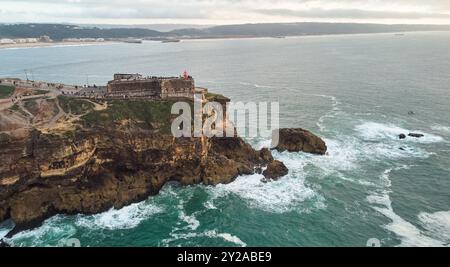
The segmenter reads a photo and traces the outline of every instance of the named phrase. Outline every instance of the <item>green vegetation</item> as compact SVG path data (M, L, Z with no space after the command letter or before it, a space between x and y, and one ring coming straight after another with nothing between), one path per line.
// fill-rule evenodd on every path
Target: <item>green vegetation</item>
M35 115L37 114L39 110L38 109L38 105L36 101L34 100L28 100L23 102L23 106L31 113Z
M82 115L94 109L95 105L85 100L72 98L64 96L58 96L58 99L61 107L66 113L70 113L76 115Z
M18 104L14 104L13 106L9 108L11 111L20 111L21 109Z
M10 97L13 93L15 89L15 87L13 86L4 85L0 85L0 99L2 99Z
M115 122L119 122L125 120L130 120L140 127L144 129L157 130L163 133L170 133L171 121L172 116L171 111L172 106L176 101L156 101L134 100L114 100L108 103L108 109L100 111L93 111L81 117L88 126L93 126L97 125L106 126L111 125Z
M17 104L14 104L13 106L8 109L14 112L20 113L22 116L26 117L30 116Z

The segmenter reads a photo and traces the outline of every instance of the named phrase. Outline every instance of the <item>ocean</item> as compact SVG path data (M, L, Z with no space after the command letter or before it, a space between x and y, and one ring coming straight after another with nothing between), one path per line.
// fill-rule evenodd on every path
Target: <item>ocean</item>
M302 153L273 152L275 158L285 162L290 174L277 181L262 184L260 175L241 176L231 184L212 186L199 185L183 187L168 183L159 194L139 203L95 215L55 216L45 221L41 227L20 233L7 241L16 246L62 246L75 237L82 246L343 246L365 246L375 240L382 246L450 246L450 33L430 32L424 33L318 36L291 38L188 40L176 43L145 42L141 44L111 44L0 50L0 77L28 77L38 80L79 84L104 84L117 72L143 73L155 75L179 75L186 69L196 80L197 85L228 96L234 101L280 102L280 127L301 127L312 131L325 139L329 149L329 155L319 156ZM423 132L424 138L398 140L398 133ZM246 140L258 149L269 145L271 141L261 138ZM13 227L11 221L0 224L0 238Z

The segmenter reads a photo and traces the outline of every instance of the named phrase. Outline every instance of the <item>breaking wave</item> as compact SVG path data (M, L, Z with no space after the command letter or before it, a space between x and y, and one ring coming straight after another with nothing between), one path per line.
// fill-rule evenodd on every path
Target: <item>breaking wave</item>
M444 241L448 247L450 243L450 211L440 211L433 213L427 213L423 212L418 215L418 217L423 228L427 230L427 234L431 236L440 240Z
M259 174L248 175L238 177L233 183L227 184L222 184L207 189L213 200L224 197L230 194L234 194L245 200L249 206L273 213L282 213L299 209L298 205L305 200L317 199L317 207L323 207L323 198L304 184L304 178L300 177L301 173L294 174L291 168L291 173L279 180L267 183L261 181L263 176ZM300 208L303 212L305 208Z
M412 132L417 133L423 134L425 136L421 138L416 138L407 136L405 141L409 142L418 143L425 143L423 144L435 143L444 141L444 139L440 136L422 132L423 131L410 130L402 128L392 124L385 124L373 122L366 122L355 127L355 131L359 132L360 136L369 141L384 140L399 140L399 134L407 134Z
M110 230L121 229L130 229L135 227L139 225L142 221L147 219L151 216L162 212L163 209L147 200L139 203L132 204L123 208L118 210L113 208L106 212L98 214L92 215L77 215L75 222L76 226L92 229L106 229Z
M327 130L326 126L325 125L326 120L334 118L340 110L339 105L341 104L337 99L335 96L324 95L320 94L309 94L307 95L314 96L325 98L330 100L332 104L332 106L331 110L326 113L326 114L320 117L316 123L316 124L322 132Z
M450 133L450 127L436 124L430 127L433 130L446 133Z
M265 85L256 84L252 83L244 82L239 82L240 85L248 86L252 86L256 88L273 88L273 86Z
M71 224L67 222L67 217L63 215L58 215L52 217L48 219L39 227L34 229L21 232L17 234L12 238L7 240L12 246L65 246L64 242L69 239L75 235L77 231L75 227Z
M181 203L178 207L179 211L179 219L186 223L188 228L193 231L197 229L200 225L200 224L199 220L195 217L195 214L187 215L183 208L182 204Z
M238 237L229 233L221 233L216 230L210 230L205 232L197 233L184 233L180 234L176 233L170 233L171 237L166 239L162 240L162 244L165 246L169 246L172 242L185 239L184 240L196 238L209 238L214 239L218 238L235 245L238 246L242 247L246 247L248 245L244 242Z
M409 169L411 166L404 165L399 167L386 169L380 177L380 180L382 188L375 191L367 197L367 201L375 206L371 207L391 220L391 223L384 226L384 228L396 234L401 240L400 246L424 246L426 247L445 246L448 241L448 236L443 238L447 238L447 240L442 240L442 238L436 239L439 235L436 235L436 231L443 231L449 234L450 221L447 220L450 214L447 212L431 215L426 213L419 214L419 219L424 223L424 227L433 230L431 231L423 232L414 225L395 213L392 207L392 202L389 196L391 192L390 188L391 186L390 173L404 169Z

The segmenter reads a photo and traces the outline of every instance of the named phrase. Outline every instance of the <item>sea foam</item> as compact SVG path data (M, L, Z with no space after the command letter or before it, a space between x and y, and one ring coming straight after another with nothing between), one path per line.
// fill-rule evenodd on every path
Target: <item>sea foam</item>
M407 221L394 212L392 205L392 202L389 195L391 192L390 188L391 186L390 174L393 172L410 168L410 166L404 165L394 168L386 169L380 176L382 188L373 192L367 197L367 201L372 204L374 209L391 220L391 222L384 226L384 228L396 234L401 240L401 244L398 246L423 246L427 247L444 246L448 243L448 238L450 223L449 219L450 213L446 212L433 214L421 213L418 217L428 231L422 232L418 227ZM439 237L436 232L442 233L443 232L447 234L447 236Z
M160 207L155 205L147 200L139 203L132 204L123 208L118 210L113 208L108 211L99 214L91 215L77 215L75 223L77 226L92 229L107 229L111 230L118 229L129 229L133 228L137 226L144 220L155 214L160 213L164 210Z
M187 233L170 233L171 237L163 240L162 243L165 246L170 246L172 242L179 240L186 240L196 238L207 238L216 239L218 238L223 240L229 243L236 245L236 246L245 247L248 245L244 242L238 237L229 233L221 233L214 229L215 230L210 230L198 233L193 232Z
M360 136L369 141L392 140L399 140L399 134L407 134L412 132L422 134L425 136L421 138L416 138L407 136L405 141L410 142L429 144L430 143L437 143L445 140L440 136L435 135L427 133L417 130L410 130L402 128L393 124L385 124L374 122L365 122L355 127L356 131L359 132Z

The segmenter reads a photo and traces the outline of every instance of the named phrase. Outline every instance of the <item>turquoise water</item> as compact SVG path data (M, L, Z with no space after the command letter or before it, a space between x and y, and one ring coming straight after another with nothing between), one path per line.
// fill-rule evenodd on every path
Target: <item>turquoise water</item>
M232 184L213 187L203 185L184 187L173 184L166 185L159 195L122 209L91 216L56 216L47 220L40 228L20 233L10 240L15 246L58 246L69 238L78 238L83 246L365 246L369 238L378 238L383 246L449 246L450 239L450 33L413 33L402 36L388 34L310 37L278 39L198 40L166 44L150 42L141 45L127 44L0 50L0 76L25 77L24 69L37 80L82 84L86 82L104 84L116 72L138 72L159 75L176 75L187 69L196 79L197 85L225 94L235 101L280 101L280 122L282 127L304 127L324 137L329 147L329 156L316 156L299 153L274 153L274 157L283 161L290 168L289 175L278 181L265 184L260 182L261 175L241 176ZM425 133L425 138L399 140L396 135L412 131ZM270 140L254 139L248 141L256 148L267 146ZM9 221L0 227L0 237L12 227Z

